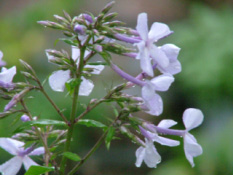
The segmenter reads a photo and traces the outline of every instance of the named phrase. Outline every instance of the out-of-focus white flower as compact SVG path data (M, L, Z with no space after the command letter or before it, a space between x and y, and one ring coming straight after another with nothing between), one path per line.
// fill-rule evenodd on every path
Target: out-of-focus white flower
M3 54L1 50L0 52L0 67L7 65L6 64L4 61L2 61Z
M65 87L65 83L69 80L71 79L70 73L71 74L70 70L62 71L64 70L59 70L54 72L53 72L51 76L49 78L49 83L51 88L55 91L63 92ZM80 87L79 94L81 96L88 96L92 91L94 87L94 85L92 81L87 79L82 76L81 78L82 80ZM88 65L84 66L84 69L88 69L92 70L89 72L92 74L100 74L104 67L103 65ZM75 62L76 61L77 66L79 65L80 49L76 47L72 47L72 58ZM86 57L89 53L89 51L85 51L84 57ZM48 59L51 59L50 55L49 57L48 55Z
M44 154L44 148L42 147L40 147L36 149L34 149L31 147L24 149L24 143L10 138L0 138L0 147L2 148L11 154L15 156L0 166L0 172L5 175L16 175L17 173L20 169L23 163L25 169L28 170L30 166L34 165L38 165L37 163L32 160L29 156L34 155L39 155Z

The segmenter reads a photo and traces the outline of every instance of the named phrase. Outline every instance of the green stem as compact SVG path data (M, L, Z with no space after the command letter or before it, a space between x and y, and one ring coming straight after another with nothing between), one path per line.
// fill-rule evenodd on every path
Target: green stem
M104 141L105 137L107 134L111 126L112 127L114 125L119 118L121 114L119 114L119 116L111 123L107 129L102 135L91 149L83 158L68 174L69 175L71 175L75 173L86 161L99 147L102 143Z
M47 139L46 141L45 138L44 138L42 133L41 132L38 128L37 126L34 126L36 134L37 134L39 138L42 143L42 144L45 149L45 158L44 156L45 161L45 165L47 166L49 165L50 153L47 143ZM23 100L22 98L20 101L20 102L24 109L26 114L28 115L31 121L33 121L33 118L26 105ZM46 175L48 175L47 172Z
M58 107L48 95L39 81L36 82L39 84L40 90L44 95L47 99L52 105L57 112L67 124L68 122L66 118Z
M70 116L70 121L66 141L65 145L64 152L68 152L70 149L71 140L73 135L73 132L75 124L75 119L77 108L78 96L79 92L80 84L76 87L75 87L73 96L72 109ZM80 78L83 68L83 62L85 50L87 48L83 47L80 50L80 61L79 65L78 72L75 74L76 78ZM63 175L65 174L65 170L67 159L64 155L63 155L60 167L60 171L61 175Z

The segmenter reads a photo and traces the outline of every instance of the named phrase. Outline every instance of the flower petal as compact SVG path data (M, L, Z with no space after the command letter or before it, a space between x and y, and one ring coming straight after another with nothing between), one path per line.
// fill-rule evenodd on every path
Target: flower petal
M153 23L149 33L149 40L155 42L162 38L167 36L172 33L167 25L162 23L156 22L154 23Z
M80 53L80 49L78 47L74 46L72 46L72 59L75 61L79 62Z
M39 165L37 163L32 160L32 159L27 156L24 156L23 159L23 164L26 170L27 170L31 167L29 166L35 165Z
M156 46L154 45L152 45L149 52L150 52L150 55L153 59L158 65L159 66L163 67L161 68L166 68L169 64L169 59L163 51Z
M3 54L0 50L0 67L5 66L6 65L5 61L2 61Z
M8 152L13 155L17 155L18 151L24 146L24 143L20 141L9 138L0 138L0 147L7 151Z
M163 120L156 126L167 129L177 124L177 122L173 120L167 119L165 120Z
M92 91L94 87L94 85L92 81L84 78L85 77L81 77L82 81L80 86L79 93L80 96L89 96L89 95Z
M161 144L162 145L171 146L174 147L172 146L177 146L181 143L178 141L174 140L162 137L157 135L158 136L155 136L152 140Z
M148 29L147 18L147 14L145 13L140 13L138 16L137 20L137 24L136 29L138 32L141 38L145 41L147 40L148 36Z
M16 156L6 162L4 164L0 165L0 172L4 175L16 175L17 173L20 169L22 165L22 159L20 157Z
M157 164L161 162L161 157L158 153L152 141L147 141L146 139L146 146L145 151L144 160L146 164L149 168L156 168Z
M174 75L180 72L181 72L182 69L181 64L178 60L174 60L176 61L171 61L173 62L170 61L169 65L166 67L165 68L160 66L156 67L161 71L159 72L166 73L170 73L168 74Z
M139 147L136 151L136 164L135 162L136 167L140 167L143 161L145 154L145 148L141 146L142 147Z
M164 45L160 48L166 55L169 59L170 61L174 61L177 60L178 55L180 51L180 48L173 44L166 44Z
M150 76L153 77L154 75L154 74L151 62L151 57L150 59L148 48L145 47L145 42L141 41L143 42L141 42L137 44L136 44L138 48L139 52L136 58L139 59L140 59L140 65L142 70Z
M13 79L14 75L15 77L16 71L16 67L14 66L9 69L7 69L3 67L1 72L0 73L0 81L6 83L11 83Z
M70 70L62 71L64 70L61 70L53 72L51 76L49 78L49 84L52 89L52 90L60 92L63 92L64 91L66 80L67 82L70 78Z
M188 133L186 133L184 137L184 147L185 155L187 159L190 163L193 168L195 165L193 159L193 157L196 157L202 154L203 152L202 148L197 142L194 136Z
M142 87L142 96L144 100L146 106L149 110L150 111L145 111L148 113L152 115L156 115L157 116L161 114L163 110L163 103L161 97L157 94L155 92L153 88L154 87L148 84L146 84L146 85Z
M174 77L168 74L167 75L163 74L165 75L160 75L152 79L151 82L154 86L154 89L158 91L167 91L169 88L171 84L174 80Z
M87 68L92 69L91 74L100 74L104 68L104 66L102 65L85 65L84 68Z
M193 108L188 108L190 109L186 109L183 114L183 122L185 126L185 127L188 131L194 128L195 128L200 125L203 121L204 117L202 112L201 111L201 110Z
M45 151L44 147L40 147L34 150L29 154L27 155L40 155L45 153Z

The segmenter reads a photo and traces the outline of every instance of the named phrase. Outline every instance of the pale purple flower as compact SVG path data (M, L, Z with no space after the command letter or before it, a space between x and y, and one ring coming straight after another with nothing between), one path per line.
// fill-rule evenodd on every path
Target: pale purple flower
M181 49L173 44L166 44L161 47L158 48L162 51L163 51L169 60L169 63L167 67L164 67L158 64L157 67L162 73L169 73L173 75L178 73L181 72L181 65L178 59L177 58L180 50Z
M145 106L148 110L146 112L152 115L156 115L157 116L161 114L163 110L163 105L162 98L155 92L158 91L167 91L174 80L174 77L168 74L163 74L165 75L160 75L154 78L149 81L147 80L145 85L142 88L142 97L144 100L144 108Z
M142 70L150 76L154 76L154 74L152 66L152 60L159 65L164 68L168 66L169 64L169 59L165 53L154 44L154 42L156 42L161 39L171 34L172 32L166 24L156 22L152 24L152 26L149 32L148 33L147 15L146 13L142 13L138 15L138 17L136 29L138 32L142 40L141 42L135 44L138 48L139 52L136 58L141 60L140 61L140 62Z
M29 116L24 114L24 115L21 116L21 121L25 122L30 121L30 117Z
M12 81L14 76L15 76L16 72L16 68L14 65L12 68L8 69L4 67L2 67L2 69L0 73L0 86L8 88L6 87L12 87L13 85Z
M202 154L203 152L201 145L198 144L197 141L193 135L189 133L190 130L197 127L202 123L204 118L203 114L199 109L189 108L184 111L183 118L183 122L185 126L186 130L184 131L186 131L183 137L184 139L184 147L185 155L187 159L190 163L193 168L195 165L193 159L193 157L196 157Z
M70 73L71 74L70 70L62 71L64 70L60 70L53 72L51 76L49 78L49 82L50 86L54 91L63 92L65 87L65 83L72 78L71 77ZM92 91L94 87L94 85L92 81L87 79L82 76L81 78L82 80L80 87L79 94L81 96L88 96ZM104 67L103 65L87 65L83 67L89 69L93 70L89 73L94 74L100 74ZM80 49L76 47L72 47L72 59L76 62L77 66L79 65ZM89 51L86 51L84 57L86 57L89 53Z
M156 130L156 126L155 125L151 124L148 126L146 127L150 127L153 132L151 132L147 130L146 130L142 127L140 127L141 132L143 135L144 136L148 139L153 141L154 142L160 143L162 145L174 147L172 146L177 146L181 143L178 141L174 140L159 136ZM158 127L167 129L175 125L176 124L178 123L172 120L162 120L157 126Z
M23 163L25 169L27 170L33 165L38 165L37 163L32 160L29 156L37 155L41 155L45 152L43 147L38 147L40 148L35 149L32 147L26 148L25 150L23 146L25 145L23 142L19 141L9 138L0 138L0 147L11 154L15 156L9 160L1 165L0 166L0 172L5 175L16 175L17 173L20 169Z
M152 140L145 139L145 146L140 146L136 151L136 164L135 162L136 167L140 167L143 161L144 161L149 168L156 168L158 163L162 162L161 161L161 157L157 151L154 145Z
M2 61L3 54L0 50L0 67L7 65L6 64L4 61Z

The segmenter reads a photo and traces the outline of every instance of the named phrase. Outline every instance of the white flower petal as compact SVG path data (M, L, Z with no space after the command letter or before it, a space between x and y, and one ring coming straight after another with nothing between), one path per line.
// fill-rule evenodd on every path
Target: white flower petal
M1 50L0 53L0 62L2 60L3 54Z
M142 70L150 76L153 77L154 75L153 69L151 63L151 59L149 55L149 51L148 48L145 47L145 42L143 41L141 42L137 44L136 44L139 50L139 52L136 58L139 59L140 59L140 65Z
M37 148L27 155L40 155L45 153L45 151L44 147L41 147Z
M157 135L157 136L152 139L152 140L161 144L162 145L171 146L174 147L172 146L177 146L181 143L178 141L174 140L162 137Z
M156 126L167 129L177 124L177 122L173 120L167 119L165 120L163 120Z
M35 165L39 165L37 163L32 160L32 159L27 156L24 156L23 159L23 164L26 170L27 170L31 167L29 166Z
M7 151L8 152L13 155L17 155L18 151L24 146L24 143L10 138L0 138L0 147Z
M145 151L144 160L146 164L149 168L156 168L157 164L161 162L161 157L158 153L152 141L147 141L146 139L146 146Z
M150 49L150 54L152 55L150 55L153 59L158 65L159 66L163 67L161 68L166 68L169 64L169 59L163 51L156 46L154 45L152 45Z
M1 72L0 73L0 81L4 82L5 83L11 83L13 79L14 75L15 77L16 71L16 67L15 66L11 67L13 68L7 69L3 67Z
M185 155L187 159L190 163L193 168L195 164L194 165L193 157L196 157L202 154L203 152L202 148L197 142L194 136L188 133L186 133L184 137L184 147Z
M140 167L143 161L145 154L145 148L143 147L139 147L136 151L136 164L135 162L136 167Z
M200 125L203 121L204 117L202 112L201 111L201 110L193 108L188 108L190 109L186 109L183 114L183 122L185 126L188 131L194 128L195 128Z
M171 33L171 32L168 26L165 24L157 22L156 22L154 23L153 23L149 33L149 40L153 41L155 42L164 37L165 37Z
M78 47L74 46L72 46L72 59L75 61L79 62L80 53L80 49Z
M80 86L79 93L80 96L89 96L89 95L92 91L94 87L94 85L92 81L84 78L85 77L81 77L82 81Z
M0 172L4 175L16 175L17 173L20 169L22 165L22 159L20 157L16 156L6 162L4 164L0 165Z
M180 51L180 48L173 44L166 44L164 45L160 48L166 55L169 59L170 61L174 61L177 60L178 55Z
M138 16L137 20L137 24L136 29L138 32L141 38L145 41L147 40L148 36L148 29L147 18L147 14L145 13L140 13Z
M161 97L157 94L155 92L152 86L148 84L146 84L146 85L142 87L142 96L144 100L146 106L149 110L150 111L145 111L148 113L152 115L156 115L157 116L161 114L163 110L163 103Z
M160 91L167 91L169 88L171 84L174 80L174 77L170 75L167 75L163 74L165 75L160 75L152 79L151 82L154 86L155 90Z
M0 50L0 67L5 66L6 65L5 61L2 61L3 54Z
M70 79L70 70L62 71L64 70L61 70L53 72L51 76L49 78L49 84L52 89L52 90L60 92L63 92L65 87L65 83Z
M92 74L97 74L97 75L101 73L104 68L104 66L102 65L85 65L84 68L86 68L93 69L91 73Z
M48 61L56 59L55 58L55 57L49 54L48 51L51 51L51 49L46 49L48 50L45 50L46 55L48 59Z

